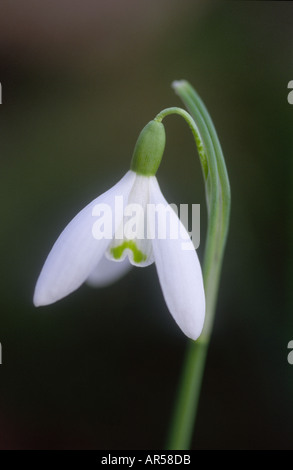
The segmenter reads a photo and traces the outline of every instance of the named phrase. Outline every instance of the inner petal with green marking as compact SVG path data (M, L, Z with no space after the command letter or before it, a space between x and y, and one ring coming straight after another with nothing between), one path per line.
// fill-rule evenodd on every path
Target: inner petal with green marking
M139 250L134 240L128 240L126 241L125 241L120 245L110 248L111 253L115 259L116 260L120 260L122 257L125 250L128 249L132 251L133 261L136 263L141 263L142 261L146 261L147 257L146 253L145 255L141 250Z
M136 266L142 267L150 265L154 262L153 252L151 240L147 236L148 225L147 209L147 205L149 201L149 187L150 177L137 175L128 199L127 204L124 208L124 212L123 219L118 229L116 227L116 232L113 239L108 248L106 254L108 258L114 261L123 261L128 256L130 263Z
M124 260L128 256L130 263L136 266L140 267L144 267L149 265L154 262L153 252L152 247L151 240L145 239L124 239L123 240L115 239L111 242L107 250L106 255L108 259L119 262Z

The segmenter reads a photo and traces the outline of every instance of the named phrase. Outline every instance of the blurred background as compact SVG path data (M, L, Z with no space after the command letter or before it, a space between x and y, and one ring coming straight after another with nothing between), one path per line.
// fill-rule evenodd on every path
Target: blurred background
M198 418L192 444L193 449L293 450L292 432L293 414L293 366L288 363L288 342L293 339L292 297L291 178L293 106L287 103L288 82L293 79L292 58L293 5L289 2L249 2L174 0L83 0L42 0L2 0L0 7L0 80L2 88L0 155L1 227L0 341L2 345L2 364L0 368L0 449L164 449L165 442L187 342L167 311L154 267L135 269L113 286L97 290L85 285L68 297L53 305L37 309L31 304L35 283L48 252L63 228L80 209L123 176L128 168L136 139L143 126L163 108L182 105L170 86L173 80L185 78L196 88L209 110L219 135L229 172L232 190L231 226L224 262L216 319L205 372ZM202 260L206 227L205 201L200 166L191 133L182 119L175 115L165 120L167 139L165 155L157 176L164 194L170 203L201 203L201 243L198 253Z

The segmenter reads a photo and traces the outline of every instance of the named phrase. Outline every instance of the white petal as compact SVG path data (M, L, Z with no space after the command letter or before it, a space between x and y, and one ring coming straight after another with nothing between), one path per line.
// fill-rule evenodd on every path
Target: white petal
M109 190L94 200L76 215L63 231L55 243L47 258L37 282L34 295L34 304L37 306L50 304L64 297L78 288L87 278L102 257L110 241L104 238L97 240L93 235L92 230L95 219L91 213L96 204L105 204L109 205L113 212L116 196L122 196L127 203L128 195L135 179L135 172L129 171L118 183ZM110 220L106 221L112 224L112 235L114 232L115 226L112 215ZM121 212L121 219L123 215Z
M116 262L108 259L104 255L86 281L90 286L95 287L102 287L107 286L115 282L129 272L132 266L127 258L120 262Z
M184 333L190 338L194 340L198 338L201 333L203 327L205 314L205 298L201 268L195 249L190 245L191 249L187 249L187 241L188 235L183 225L178 218L174 211L170 211L170 223L173 229L178 225L180 229L179 237L172 239L168 235L167 239L159 239L157 236L153 241L153 247L157 271L164 297L169 310L177 323ZM150 195L151 203L156 204L162 204L166 207L169 205L163 196L160 189L156 178L153 178L150 185Z

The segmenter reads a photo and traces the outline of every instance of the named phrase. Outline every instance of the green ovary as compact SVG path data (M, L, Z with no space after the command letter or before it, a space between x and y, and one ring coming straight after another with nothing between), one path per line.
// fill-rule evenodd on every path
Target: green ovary
M144 261L146 261L147 257L143 252L138 249L134 241L128 240L129 241L124 241L121 245L114 247L110 248L111 253L116 260L120 259L125 249L130 249L133 253L133 261L136 263L140 263Z

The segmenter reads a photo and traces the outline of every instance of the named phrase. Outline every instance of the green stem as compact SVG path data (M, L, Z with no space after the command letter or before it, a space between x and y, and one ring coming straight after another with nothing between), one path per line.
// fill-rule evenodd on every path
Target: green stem
M224 159L220 144L214 127L210 117L204 105L195 91L186 81L173 83L175 90L191 113L192 117L186 111L179 108L169 108L159 113L155 119L160 122L165 116L172 114L179 114L185 119L192 131L197 147L204 176L208 213L208 224L203 266L203 272L206 300L206 319L202 334L198 340L189 342L172 423L167 448L177 450L187 450L190 446L194 424L196 418L204 369L214 319L223 255L228 231L230 210L230 187Z
M197 412L201 388L202 379L203 375L208 347L208 343L203 340L199 339L196 341L190 342L187 351L185 359L184 367L180 384L180 390L178 395L169 436L168 435L167 449L172 450L189 450L193 431L194 423Z

